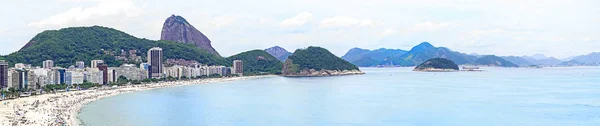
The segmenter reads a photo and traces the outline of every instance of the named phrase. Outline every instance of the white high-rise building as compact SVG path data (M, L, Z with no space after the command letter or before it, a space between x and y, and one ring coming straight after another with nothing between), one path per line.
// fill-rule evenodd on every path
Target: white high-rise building
M75 67L78 68L85 68L85 62L81 61L77 61Z
M67 71L65 74L65 83L69 85L78 84L82 84L84 81L84 74L82 72L78 71Z
M16 65L15 63L15 68L20 69L29 68L32 66L29 64L17 63Z
M233 67L232 74L243 75L243 61L241 60L234 60L233 63Z
M97 68L99 64L103 64L105 62L102 60L92 60L90 65L92 69L93 68Z
M43 61L43 68L49 69L55 66L54 65L54 64L52 60L45 60L47 61Z

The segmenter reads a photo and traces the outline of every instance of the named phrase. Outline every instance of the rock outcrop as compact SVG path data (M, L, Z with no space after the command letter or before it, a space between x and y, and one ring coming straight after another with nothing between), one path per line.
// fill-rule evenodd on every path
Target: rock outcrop
M279 60L283 62L284 61L293 53L287 51L287 50L283 48L278 46L276 46L263 50L266 52L275 57Z
M183 17L175 15L170 16L172 17L167 18L165 22L164 23L161 34L161 40L174 41L174 42L187 43L192 44L201 49L213 54L220 56L218 52L212 47L211 42L207 37L193 26L186 21Z
M294 70L294 68L290 66L294 66L293 61L291 60L287 60L284 64L283 71L282 69L283 76L292 77L310 77L329 76L334 76L353 75L358 75L365 74L365 73L359 70L330 70L320 69L322 70L308 69Z

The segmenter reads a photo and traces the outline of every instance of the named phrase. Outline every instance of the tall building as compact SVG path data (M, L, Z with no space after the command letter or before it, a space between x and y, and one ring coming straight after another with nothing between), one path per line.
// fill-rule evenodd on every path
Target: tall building
M108 85L108 67L107 65L102 63L103 64L99 64L97 67L97 68L104 73L101 74L103 74L102 77L102 84L106 85L107 83Z
M85 68L85 62L81 61L77 61L76 64L76 66L74 67L79 68Z
M148 61L148 65L149 63L151 67L150 68L149 74L151 75L151 78L160 78L163 73L163 53L162 49L158 47L154 47L154 48L149 49L147 55Z
M104 61L102 60L92 60L90 65L92 69L93 68L97 68L99 66L97 65L104 64Z
M0 60L0 89L4 89L8 87L8 67L9 63L4 60Z
M52 69L48 74L49 77L48 77L50 80L50 84L65 84L65 76L66 70L63 68L52 68Z
M12 87L14 87L16 89L28 89L29 79L29 72L27 70L18 68L16 68L11 70L12 80Z
M241 60L234 60L233 63L233 67L232 74L237 74L241 76L242 74L243 76L243 61Z
M49 69L53 67L54 67L54 62L51 60L45 60L47 61L43 61L43 68Z

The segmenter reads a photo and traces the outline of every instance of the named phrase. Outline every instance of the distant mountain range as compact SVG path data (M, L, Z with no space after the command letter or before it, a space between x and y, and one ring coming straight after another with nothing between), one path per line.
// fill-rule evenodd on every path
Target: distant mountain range
M488 56L483 56L480 58L479 58L473 62L476 65L492 66L501 67L517 67L519 66L502 58L497 56L491 55L486 55Z
M427 42L424 42L414 47L410 51L406 51L399 49L380 49L372 51L366 50L364 49L354 48L349 51L342 58L358 66L364 67L381 66L414 66L422 63L432 58L443 58L451 60L458 64L463 64L470 63L478 58L477 57L462 53L454 51L444 47L436 47Z
M469 54L462 53L455 51L453 51L445 47L436 47L427 42L423 42L418 45L413 47L410 51L406 51L399 49L386 49L384 48L371 51L367 49L355 48L350 49L342 58L343 59L361 67L390 66L414 66L420 64L429 59L436 58L444 58L452 61L459 65L476 65L493 66L510 67L535 65L546 66L558 66L566 64L571 65L596 65L600 64L600 53L593 53L586 55L572 57L573 61L565 61L552 57L548 57L542 54L537 54L530 56L503 56L499 57L494 55L481 55L473 53Z
M382 48L375 50L370 50L358 48L354 48L347 52L348 53L341 57L341 58L354 64L358 66L369 66L380 65L378 64L384 62L388 58L386 57L399 56L405 54L407 51L399 49L388 49Z
M278 46L276 46L263 50L266 52L275 57L279 60L283 62L291 55L292 55L292 53L287 51L287 50L283 48Z
M573 60L586 64L591 65L596 65L600 64L600 52L594 52L587 55L584 55L573 57L572 61Z

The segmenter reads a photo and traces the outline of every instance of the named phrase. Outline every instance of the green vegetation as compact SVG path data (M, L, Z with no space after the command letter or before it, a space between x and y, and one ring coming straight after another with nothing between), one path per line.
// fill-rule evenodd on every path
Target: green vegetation
M298 49L290 56L287 58L294 64L287 65L289 70L294 72L298 72L298 70L310 69L321 70L323 69L328 70L358 70L358 67L336 56L330 52L326 49L319 47L314 47L312 46L305 49ZM289 64L287 60L285 64Z
M441 58L432 58L419 65L414 69L418 71L422 70L431 69L431 68L436 69L448 69L459 70L458 64L457 66L453 61L447 59Z
M142 57L142 61L146 59L146 51L153 47L160 47L163 49L164 59L176 59L195 60L201 63L211 65L222 65L229 66L230 63L223 58L209 53L190 44L181 43L166 41L156 41L137 38L118 30L110 28L97 26L91 27L80 27L66 28L58 30L51 30L45 31L35 36L28 45L17 52L5 56L11 65L18 63L22 63L31 64L35 66L41 66L43 61L48 60L54 60L55 66L67 67L74 64L77 61L84 61L88 63L92 60L98 59L103 60L111 67L120 66L124 62L115 59L115 55L120 55L120 50L137 50L137 55Z
M262 50L250 50L252 51L243 52L239 54L227 58L228 62L233 62L233 60L243 60L244 75L255 75L268 73L269 74L281 74L281 70L283 65L283 63L273 56Z

